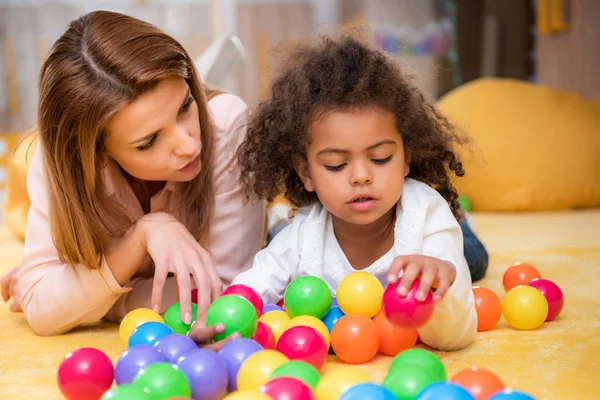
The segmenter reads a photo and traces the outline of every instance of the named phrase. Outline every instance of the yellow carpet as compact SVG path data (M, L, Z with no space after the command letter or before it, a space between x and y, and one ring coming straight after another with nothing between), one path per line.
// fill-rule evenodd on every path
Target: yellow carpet
M494 330L479 334L471 346L461 351L450 353L440 353L450 375L470 366L475 365L495 371L507 385L530 393L538 399L600 399L600 289L600 210L530 214L475 214L476 229L491 253L490 269L486 278L477 284L491 288L501 296L505 295L501 281L504 270L515 261L527 261L537 266L543 276L556 282L565 293L565 307L557 320L544 325L536 331L526 332L515 331L502 320ZM55 376L57 367L63 357L70 351L80 347L96 347L104 351L115 361L124 349L118 338L117 326L104 324L52 338L37 337L29 329L22 315L10 313L5 305L0 305L0 318L2 325L0 332L0 399L61 399ZM0 227L0 275L18 262L22 246L10 237L5 227ZM383 379L391 358L379 357L368 364L355 367L367 370L378 383ZM325 370L336 364L336 358L332 357Z

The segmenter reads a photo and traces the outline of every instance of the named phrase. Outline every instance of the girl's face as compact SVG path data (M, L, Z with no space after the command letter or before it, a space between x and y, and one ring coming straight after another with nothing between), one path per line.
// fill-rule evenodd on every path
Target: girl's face
M309 128L311 142L307 152L307 164L298 165L297 170L307 190L315 192L325 207L336 217L346 222L359 225L367 225L378 220L394 207L401 197L404 179L409 174L409 161L405 156L402 138L396 127L394 113L374 108L367 109L328 113L325 117L315 120Z
M141 180L150 181L189 181L196 177L200 171L201 135L197 104L191 95L189 86L183 78L170 78L162 81L152 90L144 94L115 114L108 123L108 134L105 144L108 156L112 158L130 175Z

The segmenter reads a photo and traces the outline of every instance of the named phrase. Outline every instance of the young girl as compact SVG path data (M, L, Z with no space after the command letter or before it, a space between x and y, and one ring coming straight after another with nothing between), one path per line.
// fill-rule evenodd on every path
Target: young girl
M260 248L265 214L264 202L249 203L240 182L235 153L245 134L246 106L238 97L207 90L201 85L192 60L179 43L152 25L121 14L98 10L75 20L53 46L41 70L38 121L40 144L31 161L27 182L31 203L24 252L20 266L2 279L2 293L5 301L14 296L13 310L22 309L33 330L41 335L61 334L78 325L104 319L118 322L127 312L139 307L150 307L162 312L180 297L183 321L191 321L191 288L199 288L199 314L221 293L223 282L228 283L240 272L250 267L252 258ZM200 332L211 338L220 327Z
M459 349L469 345L476 332L477 322L469 270L463 254L463 236L458 221L461 217L456 191L451 182L450 172L461 177L465 172L452 146L467 141L456 133L446 119L425 101L421 93L410 85L405 75L384 55L349 37L338 41L325 39L321 46L301 46L285 71L274 81L270 100L260 105L249 126L248 135L240 150L241 178L254 195L271 200L281 192L294 205L300 208L290 225L277 234L268 247L257 254L252 268L235 278L232 284L246 284L257 290L266 302L275 303L282 297L288 283L300 275L314 275L323 279L334 294L341 280L351 272L361 270L374 274L385 284L401 279L398 294L404 297L416 277L421 278L417 298L423 300L428 290L434 285L435 311L430 321L419 329L420 340L433 348L445 350Z

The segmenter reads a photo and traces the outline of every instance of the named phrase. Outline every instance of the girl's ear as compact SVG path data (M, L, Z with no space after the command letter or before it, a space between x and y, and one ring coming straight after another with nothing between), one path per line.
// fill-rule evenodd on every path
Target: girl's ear
M307 161L297 156L293 156L293 162L294 168L297 174L303 183L306 190L310 192L314 192L314 185L311 178L310 173Z
M406 149L406 147L404 152L405 154L405 177L409 176L410 170L411 157L411 153L410 149Z

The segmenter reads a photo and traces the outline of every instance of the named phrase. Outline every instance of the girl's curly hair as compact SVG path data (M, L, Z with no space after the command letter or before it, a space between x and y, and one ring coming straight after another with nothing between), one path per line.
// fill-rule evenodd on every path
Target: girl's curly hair
M310 122L327 112L375 106L395 114L397 130L401 133L405 149L410 155L410 177L433 187L447 200L456 218L461 220L457 192L451 182L450 171L459 177L464 175L462 164L453 149L454 144L465 144L468 140L466 136L462 136L436 109L425 100L421 92L410 84L409 77L392 60L381 52L370 48L352 37L343 37L338 41L324 36L318 45L306 44L298 46L281 73L273 82L269 99L261 103L249 122L247 136L238 153L241 170L241 180L250 194L271 201L281 193L296 207L306 206L318 201L317 195L305 189L294 168L293 160L298 157L306 161L306 150L310 140L308 133Z

